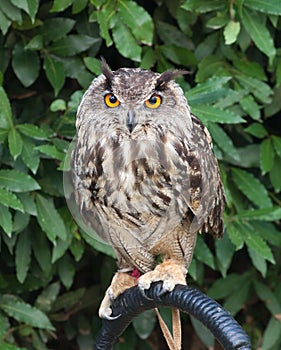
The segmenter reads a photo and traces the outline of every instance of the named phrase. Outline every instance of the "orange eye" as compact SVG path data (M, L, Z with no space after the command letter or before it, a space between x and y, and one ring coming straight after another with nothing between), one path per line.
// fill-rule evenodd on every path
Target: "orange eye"
M120 102L115 95L111 93L107 93L104 97L105 104L109 107L112 108L114 108L120 105Z
M162 99L160 95L154 94L149 98L149 99L145 101L145 105L149 108L155 109L157 108L161 105L162 101Z

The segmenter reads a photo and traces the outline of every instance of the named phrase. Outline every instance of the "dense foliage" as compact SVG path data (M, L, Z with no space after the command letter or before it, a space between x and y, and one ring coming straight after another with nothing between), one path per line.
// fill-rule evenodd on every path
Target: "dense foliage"
M152 1L116 0L0 0L0 7L0 247L0 349L90 349L100 326L96 309L116 268L111 249L87 234L77 226L69 211L64 197L63 178L64 159L75 132L75 113L83 92L94 77L100 73L99 57L103 56L114 70L122 66L147 68L161 72L172 67L189 69L190 74L179 80L194 113L206 123L212 135L216 154L220 162L227 198L225 238L214 242L206 233L199 237L188 281L219 301L235 316L251 337L254 349L279 350L281 345L281 235L280 230L281 204L281 0L156 0ZM153 313L146 313L134 321L116 349L163 349ZM185 348L199 348L202 340L208 348L214 345L214 339L196 321L183 315ZM168 310L162 310L163 316L169 318Z

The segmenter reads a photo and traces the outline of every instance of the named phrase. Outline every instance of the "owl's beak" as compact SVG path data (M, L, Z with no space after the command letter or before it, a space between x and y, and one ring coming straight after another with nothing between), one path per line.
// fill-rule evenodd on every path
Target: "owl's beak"
M135 115L134 111L130 110L127 113L127 126L129 130L130 134L131 133L135 125Z

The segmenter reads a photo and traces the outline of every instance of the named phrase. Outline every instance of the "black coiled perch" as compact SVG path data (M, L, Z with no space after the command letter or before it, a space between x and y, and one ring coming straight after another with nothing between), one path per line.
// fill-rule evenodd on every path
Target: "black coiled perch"
M225 350L250 350L251 347L249 338L238 323L234 319L223 307L200 291L188 286L181 285L177 285L173 291L168 293L162 293L162 282L152 283L152 286L146 292L147 298L141 294L138 287L136 286L126 291L115 300L112 306L113 312L112 316L122 315L114 320L103 320L103 325L95 345L95 350L112 350L119 337L128 326L134 317L146 310L158 307L174 307L195 317L207 327L221 344Z

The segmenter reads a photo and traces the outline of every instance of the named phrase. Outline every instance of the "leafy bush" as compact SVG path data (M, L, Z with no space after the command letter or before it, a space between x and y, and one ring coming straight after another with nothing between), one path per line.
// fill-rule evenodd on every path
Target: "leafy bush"
M207 124L213 138L216 155L219 159L227 197L225 217L226 228L224 238L214 242L207 234L199 237L188 281L218 300L236 317L250 335L255 349L280 350L281 338L280 223L281 215L281 125L280 121L281 101L281 1L171 0L140 1L126 0L56 0L52 1L26 0L0 0L0 27L1 31L0 64L1 75L0 100L0 241L1 245L0 302L0 349L90 349L101 324L96 315L98 305L115 269L115 263L110 248L88 235L77 226L69 211L64 197L63 180L64 159L75 132L75 114L83 93L93 78L100 73L99 57L103 55L113 69L123 66L140 67L162 71L175 66L189 69L190 75L180 81L193 112ZM156 349L160 339L153 314L144 314L127 330L117 349ZM213 346L214 340L195 320L191 320L193 327L206 346ZM200 341L191 334L189 317L184 316L184 343ZM164 318L170 317L163 309Z

